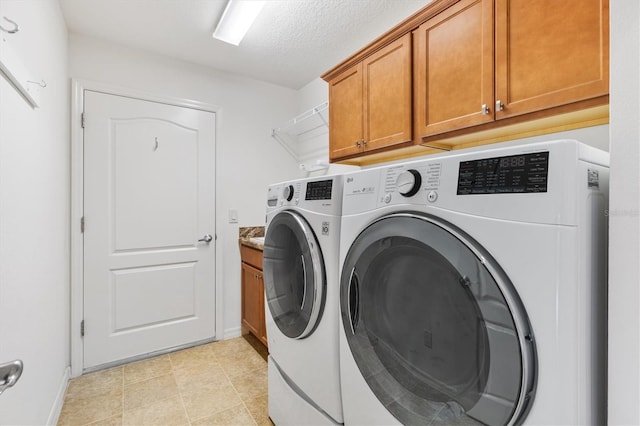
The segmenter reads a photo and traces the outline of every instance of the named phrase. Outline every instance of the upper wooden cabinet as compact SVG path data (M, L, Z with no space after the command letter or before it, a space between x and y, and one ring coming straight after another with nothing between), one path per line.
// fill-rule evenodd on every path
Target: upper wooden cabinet
M363 95L362 63L359 63L341 74L329 82L329 112L330 156L332 160L362 152L362 141L364 137L363 122L363 106L364 102Z
M412 137L412 57L411 34L406 35L386 46L329 80L330 160L334 160L365 152L402 144L411 143Z
M606 123L608 119L609 63L609 0L435 0L322 77L329 83L330 135L330 160L362 165L419 154L437 152Z
M415 100L415 133L419 136L439 133L492 121L493 117L492 110L494 102L494 59L493 0L463 0L445 10L423 24L414 32L416 55L416 75L414 80Z
M551 108L608 94L608 5L606 0L583 0L579 3L553 0L494 0L479 0L462 0L423 24L414 33L415 38L417 70L414 86L416 103L415 132L418 137L428 136Z
M609 94L609 7L608 0L559 1L555 0L496 0L496 102L501 102L504 108L496 107L496 118L500 119Z

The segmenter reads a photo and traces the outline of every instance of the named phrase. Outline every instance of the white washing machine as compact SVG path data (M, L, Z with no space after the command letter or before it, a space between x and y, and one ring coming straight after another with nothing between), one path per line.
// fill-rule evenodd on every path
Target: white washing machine
M272 185L268 190L263 272L266 298L266 322L269 347L268 370L268 408L270 417L276 425L316 425L341 424L343 420L339 375L338 329L339 325L339 280L338 263L340 222L343 184L342 176L336 175L299 180Z
M606 278L608 178L608 154L571 140L525 145L495 145L490 149L449 153L414 162L371 169L345 175L341 236L340 335L340 364L345 425L556 424L571 425L606 424Z

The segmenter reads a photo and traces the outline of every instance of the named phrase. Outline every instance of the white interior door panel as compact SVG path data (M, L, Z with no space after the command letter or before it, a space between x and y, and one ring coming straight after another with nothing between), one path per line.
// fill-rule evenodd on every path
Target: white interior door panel
M215 337L215 242L198 241L208 234L215 234L215 190L214 153L215 113L90 91L85 91L84 168L84 212L85 222L84 245L84 369Z

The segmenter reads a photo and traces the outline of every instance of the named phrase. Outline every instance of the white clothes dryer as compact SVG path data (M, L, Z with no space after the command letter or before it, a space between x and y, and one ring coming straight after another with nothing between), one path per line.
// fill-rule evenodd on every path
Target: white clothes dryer
M338 338L339 316L339 283L338 264L340 221L343 183L341 175L311 178L271 185L268 190L263 269L266 300L266 324L270 355L268 359L268 413L276 425L314 425L341 424L343 420L339 378L339 357Z
M345 175L340 257L341 287L340 365L345 425L427 424L432 425L466 424L606 424L606 278L608 178L608 153L568 140L524 145L500 144L488 149L466 150L403 164L390 165Z

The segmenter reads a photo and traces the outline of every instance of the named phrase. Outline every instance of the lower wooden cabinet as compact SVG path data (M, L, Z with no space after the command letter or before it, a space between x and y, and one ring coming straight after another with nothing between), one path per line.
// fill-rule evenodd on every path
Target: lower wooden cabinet
M241 266L242 270L241 283L242 306L241 311L243 333L249 332L255 336L267 347L266 327L265 318L264 285L262 267L262 251L253 248L241 245L241 257L242 261Z

